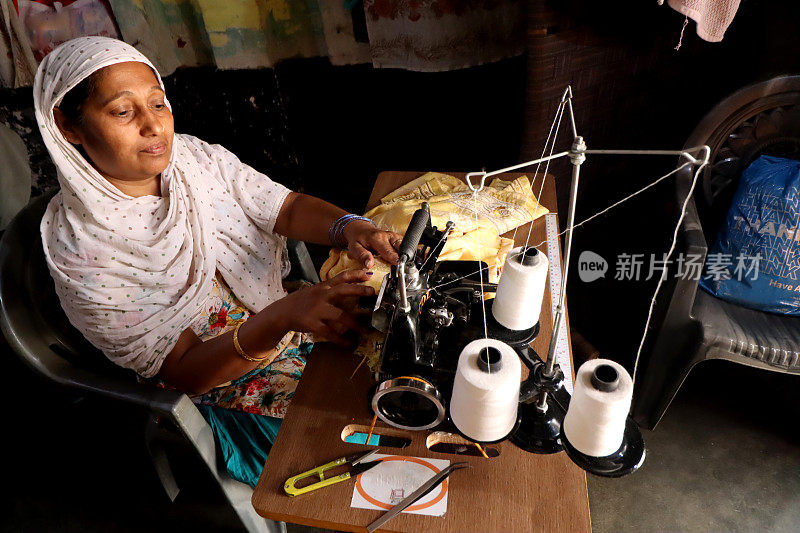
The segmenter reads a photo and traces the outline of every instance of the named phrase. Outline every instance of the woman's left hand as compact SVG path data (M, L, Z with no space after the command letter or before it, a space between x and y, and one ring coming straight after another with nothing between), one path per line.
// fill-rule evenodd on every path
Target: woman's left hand
M396 233L382 230L367 221L356 220L347 224L342 232L348 244L348 252L351 257L363 263L366 268L372 268L374 261L373 253L377 253L383 260L391 264L396 264L398 260L397 250L402 242L402 236Z

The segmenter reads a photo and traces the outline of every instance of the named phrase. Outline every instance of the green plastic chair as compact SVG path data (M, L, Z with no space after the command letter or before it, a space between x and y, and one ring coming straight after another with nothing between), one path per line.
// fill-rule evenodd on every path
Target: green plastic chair
M168 497L173 501L180 491L171 467L167 449L179 443L194 451L219 485L228 501L246 529L252 532L286 532L285 523L266 520L256 513L251 503L252 489L247 485L230 478L218 461L213 431L187 395L138 383L133 372L114 365L70 324L60 305L43 253L39 225L47 204L57 191L52 191L31 201L11 222L0 241L0 328L11 347L35 372L60 385L134 404L145 408L150 414L144 433L147 448L158 476ZM319 281L305 245L297 241L289 241L289 250L293 274L311 281Z

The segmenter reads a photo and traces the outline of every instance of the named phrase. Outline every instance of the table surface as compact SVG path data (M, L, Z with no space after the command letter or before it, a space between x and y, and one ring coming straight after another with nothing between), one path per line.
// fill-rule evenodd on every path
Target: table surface
M320 345L312 352L252 498L252 503L259 514L270 519L341 531L362 531L385 511L350 508L354 481L341 482L295 498L287 497L282 488L285 479L342 456L375 448L343 442L343 429L350 424L369 425L374 417L368 402L368 390L374 384L365 364L351 377L360 360L352 354L329 345ZM563 452L552 455L531 454L506 441L490 445L501 454L491 459L479 457L431 452L426 446L427 431L405 432L380 425L384 434L401 434L412 438L411 446L403 449L381 448L384 453L470 462L472 469L455 471L449 479L450 485L446 515L439 517L403 513L387 522L381 531L428 532L500 531L591 531L585 473L571 462ZM423 173L390 171L378 176L368 207L376 205L384 195ZM541 314L541 332L531 345L544 358L552 331L552 319L549 291L545 291ZM552 210L556 205L555 188L552 177L547 176L541 203ZM545 241L545 222L542 216L533 225L531 242ZM528 231L528 224L517 231L517 244L524 244ZM538 192L543 176L537 176L533 190ZM500 177L510 179L526 174L510 173ZM450 173L463 179L464 173Z

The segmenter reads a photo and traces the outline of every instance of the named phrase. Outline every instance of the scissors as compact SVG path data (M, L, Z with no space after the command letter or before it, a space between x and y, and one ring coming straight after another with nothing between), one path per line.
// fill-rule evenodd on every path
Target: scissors
M363 454L353 454L335 460L287 479L284 485L284 491L291 497L309 492L340 482L350 479L380 464L381 460L376 460L365 462L366 459L381 451L376 449ZM325 471L330 470L346 463L350 463L351 467L349 471L325 479ZM319 481L315 483L299 488L295 486L297 482L304 479L313 476L319 476Z

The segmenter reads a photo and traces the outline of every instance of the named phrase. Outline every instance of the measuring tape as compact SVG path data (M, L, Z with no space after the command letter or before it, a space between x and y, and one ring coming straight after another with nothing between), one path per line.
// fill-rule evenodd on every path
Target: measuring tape
M561 260L558 237L558 222L556 214L545 214L546 223L547 253L549 261L549 278L551 307L553 320L555 319L556 311L560 297L562 279ZM556 362L560 365L565 377L565 387L571 396L573 389L573 376L567 332L566 315L560 325L557 335L557 342L555 350Z

